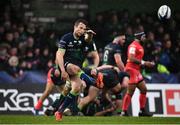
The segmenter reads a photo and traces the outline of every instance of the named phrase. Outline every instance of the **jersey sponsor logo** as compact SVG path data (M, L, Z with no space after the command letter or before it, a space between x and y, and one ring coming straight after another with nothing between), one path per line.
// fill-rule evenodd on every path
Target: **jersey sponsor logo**
M83 42L79 40L77 45L80 46L82 43Z
M73 42L69 42L67 46L70 47L74 47Z
M136 48L134 47L130 47L129 52L131 54L135 54Z
M81 44L83 42L79 40L78 43Z

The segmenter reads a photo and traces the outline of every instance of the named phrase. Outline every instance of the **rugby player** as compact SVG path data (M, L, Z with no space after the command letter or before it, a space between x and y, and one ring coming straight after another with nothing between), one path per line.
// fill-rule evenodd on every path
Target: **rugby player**
M122 71L124 71L124 64L122 60L122 48L125 42L125 38L126 39L124 32L123 34L123 31L121 31L118 36L114 38L112 42L105 46L104 50L103 59L103 64L111 65L116 66Z
M83 62L87 54L87 53L91 53L87 55L91 55L93 59L96 66L99 64L99 58L97 50L95 44L92 39L92 38L95 33L91 30L87 30L87 21L86 21L82 19L79 19L75 21L74 26L74 31L66 34L62 37L58 44L58 50L56 54L57 64L59 65L62 75L62 79L66 79L69 78L71 82L71 90L67 96L65 96L65 98L62 104L59 108L55 115L57 121L61 121L62 119L62 114L66 107L67 107L73 102L74 102L80 91L80 89L82 85L82 81L83 79L86 83L86 84L98 86L102 86L103 83L101 79L101 75L99 73L99 78L98 82L93 78L84 73L82 69L81 68Z
M125 71L130 75L130 78L129 83L127 88L127 92L123 99L122 111L121 115L124 116L129 116L128 112L127 112L130 102L131 104L131 99L133 95L136 88L138 88L140 91L139 101L140 103L140 109L139 116L153 116L145 110L146 98L146 94L147 90L145 82L141 73L140 72L141 66L145 66L150 67L154 66L154 62L146 61L143 60L144 52L143 46L141 44L145 41L146 37L145 36L145 32L143 31L138 27L139 28L135 29L135 35L134 33L135 38L133 42L128 46L128 50L127 55L128 56L127 63L125 67Z
M63 95L66 95L68 91L69 88L70 90L70 82L62 80L61 76L61 72L58 66L59 65L53 65L49 70L47 74L47 80L46 87L42 95L39 99L37 103L34 107L35 111L36 116L37 115L39 114L39 110L41 110L44 100L46 99L53 90L56 87L58 91L63 93Z
M126 87L128 82L129 82L129 75L125 72L120 72L118 68L111 65L103 65L101 66L96 68L91 70L92 69L86 69L87 74L91 74L92 76L97 77L98 72L101 72L103 76L103 82L104 84L103 89L107 91L107 90L112 92L112 93L116 95L116 99L118 100L121 99L121 90ZM99 92L99 88L98 88L94 86L90 86L89 88L88 95L80 100L79 104L78 105L79 110L82 110L84 106L91 102L92 101L97 97ZM117 108L119 108L118 106Z

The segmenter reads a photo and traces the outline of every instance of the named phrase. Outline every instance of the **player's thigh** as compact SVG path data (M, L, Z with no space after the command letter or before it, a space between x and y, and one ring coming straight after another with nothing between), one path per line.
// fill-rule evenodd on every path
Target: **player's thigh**
M136 88L136 85L134 84L128 84L127 88L127 92L129 95L133 95Z
M99 89L93 86L90 86L88 93L89 98L90 100L94 100L98 95L99 91Z
M74 76L75 77L71 77L71 87L73 88L70 90L77 93L80 92L82 84L82 80L78 77Z
M138 74L139 74L137 70L130 68L125 70L127 71L126 72L130 75L129 84L137 84L138 82Z
M49 81L46 85L45 92L48 93L52 92L53 88L54 88L54 84L50 82Z
M64 84L62 85L56 85L56 88L60 94L62 92L64 88Z
M66 68L66 70L68 73L68 74L73 76L74 75L75 75L81 70L80 67L71 63L69 63Z
M137 86L141 93L146 93L147 92L147 88L144 80L140 82Z

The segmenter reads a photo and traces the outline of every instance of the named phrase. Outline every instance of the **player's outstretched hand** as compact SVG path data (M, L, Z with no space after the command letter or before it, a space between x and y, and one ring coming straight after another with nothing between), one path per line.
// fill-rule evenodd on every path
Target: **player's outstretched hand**
M96 35L96 33L92 30L90 29L86 31L87 34L91 34Z
M94 67L91 71L91 75L94 76L98 75L97 74L97 69L95 68Z
M89 29L88 31L87 29L84 35L85 37L85 41L90 42L92 41L94 35L96 35L96 34L93 30Z
M150 61L145 61L144 65L151 68L152 67L156 64L155 63Z

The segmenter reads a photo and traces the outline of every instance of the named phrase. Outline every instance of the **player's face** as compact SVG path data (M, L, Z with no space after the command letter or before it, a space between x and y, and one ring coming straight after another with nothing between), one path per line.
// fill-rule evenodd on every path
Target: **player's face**
M84 35L86 29L86 25L80 22L79 24L74 26L74 34L78 37L79 37L83 35Z
M119 43L120 45L124 45L126 37L124 36L126 35L121 35L119 38Z
M146 36L144 35L141 36L141 40L143 43L146 39Z

